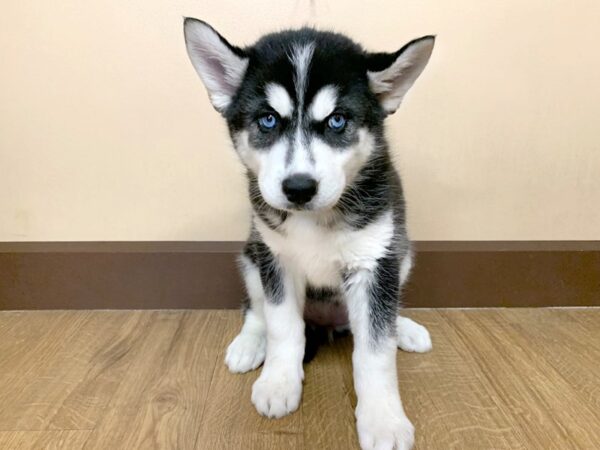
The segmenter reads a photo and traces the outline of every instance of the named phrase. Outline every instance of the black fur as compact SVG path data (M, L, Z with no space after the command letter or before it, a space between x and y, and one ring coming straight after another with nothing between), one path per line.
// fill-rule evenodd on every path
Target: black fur
M334 288L327 286L321 287L317 287L307 284L306 289L306 300L309 302L319 302L332 301L338 297L340 293L339 289Z
M401 182L393 166L385 144L382 138L379 146L365 166L361 170L353 183L346 188L335 208L341 215L346 222L356 228L362 228L375 220L385 211L393 208L396 221L405 222L405 202Z
M271 229L275 229L283 223L287 217L287 211L277 209L272 207L265 201L260 192L256 175L255 175L249 171L247 173L249 197L253 210L257 216L267 224Z
M303 29L270 34L262 38L253 46L240 51L250 59L244 80L225 114L232 135L244 128L250 130L250 143L257 148L267 148L284 135L289 137L297 125L298 114L289 119L282 118L275 132L263 133L257 124L257 119L262 115L276 112L271 109L265 100L264 91L267 84L273 82L284 86L294 101L298 101L294 85L294 68L289 57L295 46L315 42L314 50L308 75L308 83L304 101L304 108L308 105L316 93L325 85L333 84L339 88L339 112L344 113L349 119L346 129L340 134L319 124L312 124L311 131L317 134L330 146L344 148L356 141L356 129L363 126L381 133L381 123L385 115L376 97L368 88L367 72L370 68L370 54L366 52L358 45L343 35L304 28Z
M269 248L264 242L256 240L252 240L247 242L242 253L251 260L251 262L257 266L260 276L262 285L268 300L276 304L283 302L284 291L283 278L283 270L279 263Z
M397 252L390 249L386 255L378 260L375 272L375 278L371 286L369 294L370 298L369 307L371 334L376 339L381 336L389 335L395 331L395 323L398 312L398 302L400 291L400 282L399 278L400 258Z

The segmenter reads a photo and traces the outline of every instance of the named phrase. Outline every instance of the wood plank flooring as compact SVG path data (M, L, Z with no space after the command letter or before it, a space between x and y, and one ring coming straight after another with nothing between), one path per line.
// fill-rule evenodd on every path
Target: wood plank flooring
M321 348L315 360L305 367L305 387L301 410L279 421L260 418L250 402L251 387L258 374L230 375L223 363L224 349L240 328L240 315L234 311L43 311L39 312L0 312L0 449L288 449L357 449L353 410L356 403L351 377L351 337L343 338ZM429 327L435 347L429 354L398 353L398 370L401 393L406 411L418 430L416 449L600 449L600 309L532 309L406 310L406 315Z

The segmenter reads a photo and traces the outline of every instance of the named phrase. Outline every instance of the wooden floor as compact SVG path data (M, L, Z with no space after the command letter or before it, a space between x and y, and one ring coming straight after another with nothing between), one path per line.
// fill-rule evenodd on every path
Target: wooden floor
M261 419L250 403L251 386L258 374L230 375L222 362L224 349L240 325L239 315L232 311L100 311L92 312L0 312L0 449L154 449L357 449L353 412L355 401L351 373L351 339L345 338L321 349L316 359L305 367L305 387L301 409L287 418L276 420ZM435 349L426 355L398 352L400 390L407 413L417 428L417 449L600 449L600 309L531 309L489 310L408 310L406 315L426 325L432 334Z

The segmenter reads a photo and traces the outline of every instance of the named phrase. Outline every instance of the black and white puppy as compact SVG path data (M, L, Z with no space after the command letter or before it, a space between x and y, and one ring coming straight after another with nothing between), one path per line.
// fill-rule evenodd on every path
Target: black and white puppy
M405 206L400 179L392 164L384 134L384 118L397 110L404 96L427 64L435 42L431 35L415 40L393 53L369 53L343 35L306 28L265 35L253 45L242 49L232 45L205 22L188 18L183 25L189 59L207 88L213 107L225 117L236 151L246 168L252 211L251 233L240 261L248 295L242 330L226 351L226 363L232 372L246 372L265 364L252 390L252 401L260 414L278 418L297 410L301 398L305 344L305 321L338 329L349 325L354 337L353 366L357 403L356 414L358 433L362 449L409 449L414 442L414 428L404 412L397 385L396 346L407 351L426 352L432 347L426 328L399 315L401 285L407 280L412 264L411 245L406 231Z

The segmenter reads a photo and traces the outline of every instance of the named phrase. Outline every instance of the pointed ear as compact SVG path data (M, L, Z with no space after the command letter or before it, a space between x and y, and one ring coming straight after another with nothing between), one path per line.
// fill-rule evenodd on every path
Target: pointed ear
M404 96L424 69L431 55L435 40L435 36L426 36L410 42L395 53L378 53L369 55L367 60L369 84L370 90L378 96L380 103L387 114L392 114L398 109Z
M207 23L193 18L184 18L184 33L188 55L196 71L205 85L214 108L219 112L224 113L241 84L248 65L248 58L242 50L230 44Z

